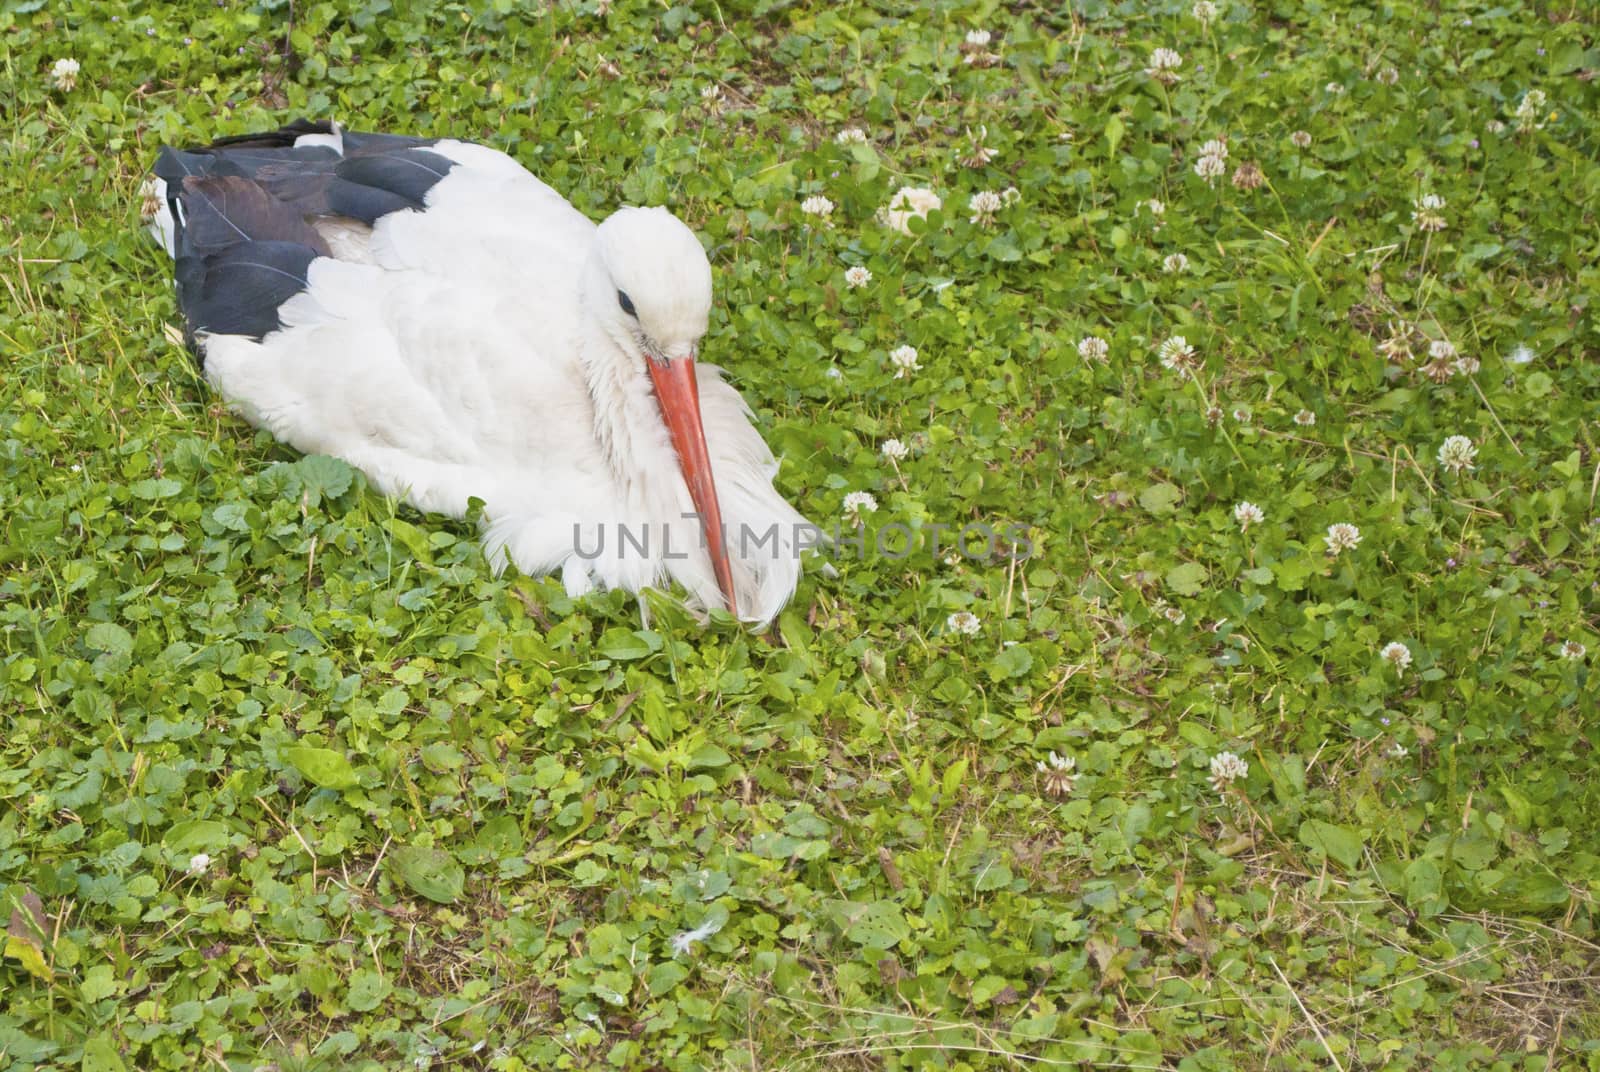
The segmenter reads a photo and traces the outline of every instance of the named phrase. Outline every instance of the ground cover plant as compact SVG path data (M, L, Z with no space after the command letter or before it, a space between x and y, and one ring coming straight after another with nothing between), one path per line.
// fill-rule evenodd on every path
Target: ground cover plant
M1594 748L1600 566L1596 19L1585 4L730 2L26 2L4 6L0 445L0 1068L967 1069L1035 1066L1202 1069L1600 1069L1600 780ZM669 204L705 238L720 293L704 355L730 368L784 462L778 486L809 515L852 537L765 636L695 622L656 599L649 629L621 595L569 601L555 583L491 573L472 529L388 503L339 461L298 457L227 413L190 367L162 254L140 233L142 180L157 150L301 117L477 140L507 149L593 216L626 202ZM985 541L971 525L1026 526L1026 558Z

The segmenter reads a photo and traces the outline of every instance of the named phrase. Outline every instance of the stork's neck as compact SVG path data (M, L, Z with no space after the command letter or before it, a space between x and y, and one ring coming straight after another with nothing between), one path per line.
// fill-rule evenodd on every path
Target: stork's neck
M613 337L591 302L614 301L608 276L591 264L582 288L580 327L580 351L593 410L596 436L633 520L667 520L693 509L656 397L642 362L626 350L627 340Z

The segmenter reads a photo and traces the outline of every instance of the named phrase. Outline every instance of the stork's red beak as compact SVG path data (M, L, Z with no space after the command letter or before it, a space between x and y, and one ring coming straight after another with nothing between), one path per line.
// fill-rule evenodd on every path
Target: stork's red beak
M664 421L669 431L689 492L701 519L716 578L730 613L737 615L730 563L727 555L720 509L703 429L694 358L685 357L661 361L651 358L646 361Z

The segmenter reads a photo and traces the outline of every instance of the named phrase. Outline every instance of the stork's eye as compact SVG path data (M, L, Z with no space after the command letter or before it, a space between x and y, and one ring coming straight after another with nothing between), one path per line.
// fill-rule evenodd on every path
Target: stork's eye
M619 304L624 313L631 317L637 319L637 312L631 300L625 292L618 290L617 295Z

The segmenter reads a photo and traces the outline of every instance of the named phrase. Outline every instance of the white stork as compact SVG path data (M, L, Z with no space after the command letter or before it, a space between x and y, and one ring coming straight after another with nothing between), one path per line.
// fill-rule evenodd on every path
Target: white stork
M419 508L461 518L472 496L484 501L484 543L492 561L536 575L559 571L568 592L681 585L696 609L721 605L752 624L770 622L795 591L802 552L817 534L772 486L777 466L743 401L715 366L696 363L713 295L710 265L693 231L663 208L622 208L597 226L506 154L474 143L348 132L333 123L299 121L274 133L226 139L197 150L163 149L155 173L156 231L174 258L180 306L207 379L247 420L301 451L336 456L361 469L378 488Z

